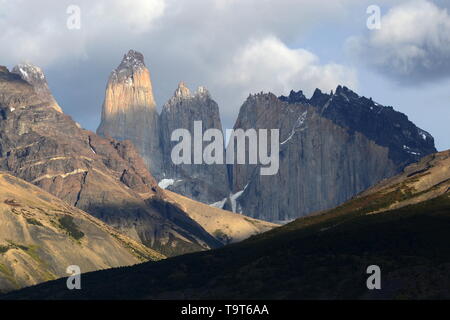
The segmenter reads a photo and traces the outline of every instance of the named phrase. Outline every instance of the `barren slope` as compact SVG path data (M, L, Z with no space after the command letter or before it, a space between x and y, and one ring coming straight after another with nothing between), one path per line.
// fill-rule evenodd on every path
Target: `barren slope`
M115 267L131 265L148 260L158 260L164 258L164 256L121 234L101 221L82 211L69 205L41 189L22 180L5 173L0 173L0 292L15 289L66 276L66 268L71 265L78 265L83 272Z

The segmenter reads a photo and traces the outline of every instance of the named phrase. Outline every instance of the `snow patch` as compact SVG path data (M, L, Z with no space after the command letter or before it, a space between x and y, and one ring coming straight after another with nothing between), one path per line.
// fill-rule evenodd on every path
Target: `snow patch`
M42 69L38 67L28 63L24 63L26 64L20 64L16 66L16 69L24 80L29 82L33 80L33 79L37 79L44 80L45 78Z
M237 199L241 196L248 186L248 183L244 188L244 189L233 194L230 194L230 199L232 210L232 212L238 213L242 213L242 209L241 209L239 204L237 203Z
M130 86L134 85L133 84L133 80L131 76L129 77L125 80L125 85Z
M347 101L345 102L350 102L349 98L347 96L344 92L341 91L340 94L343 98L344 96L344 99Z
M420 156L421 154L422 153L411 151L411 148L405 145L403 145L403 149L408 153L414 155Z
M159 187L163 189L166 189L167 188L175 183L175 180L173 179L162 179L158 184Z
M282 142L281 141L281 145L285 144L287 142L292 139L292 138L298 130L298 131L302 131L307 128L303 127L302 129L302 127L306 120L307 112L307 110L300 115L291 131L291 132L288 138Z
M426 132L420 129L418 129L418 133L422 138L423 140L427 140L427 138L431 138L431 136Z
M297 219L288 219L286 220L279 220L273 221L271 222L277 224L281 225L284 225L289 223Z
M223 209L224 206L227 200L227 198L225 198L221 200L214 203L210 204L210 206L218 208Z

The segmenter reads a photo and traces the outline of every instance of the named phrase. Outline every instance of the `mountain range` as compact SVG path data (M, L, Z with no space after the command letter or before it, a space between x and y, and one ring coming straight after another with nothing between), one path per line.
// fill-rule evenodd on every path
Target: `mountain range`
M176 143L170 140L173 129L184 128L194 135L194 121L201 121L203 133L209 129L220 130L224 136L220 118L219 107L205 87L200 87L192 94L184 82L180 83L173 96L162 108L161 115L157 112L153 96L150 75L141 53L131 50L124 57L118 68L113 71L108 80L102 114L102 121L97 131L100 135L133 142L146 161L149 169L163 187L192 199L255 218L273 222L287 222L316 211L332 208L380 181L399 173L407 165L429 154L436 152L433 136L416 126L403 114L359 95L344 86L338 86L335 91L327 94L317 89L309 100L301 91L293 91L287 96L276 97L273 93L251 94L242 105L233 129L278 129L280 137L280 161L278 174L263 177L259 174L261 166L256 164L188 164L174 165L171 159L171 151ZM145 110L146 116L140 114Z

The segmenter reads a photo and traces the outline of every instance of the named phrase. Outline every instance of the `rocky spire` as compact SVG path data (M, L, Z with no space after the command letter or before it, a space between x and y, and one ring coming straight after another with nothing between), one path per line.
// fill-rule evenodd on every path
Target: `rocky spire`
M145 65L144 58L142 54L138 52L133 50L129 50L127 54L124 55L122 60L118 67L111 72L110 78L110 82L120 83L124 83L129 85L133 84L135 80L140 80L134 78L139 78L140 75L143 74L144 78L150 77L149 72ZM151 87L151 81L149 79L150 85Z
M174 93L173 97L175 100L182 99L188 99L198 97L204 97L204 98L208 97L210 98L209 92L205 86L199 86L193 95L190 90L186 85L185 81L181 81L178 85L178 86Z
M49 102L53 108L60 112L62 112L60 107L52 95L50 90L44 73L41 68L30 63L23 63L17 65L13 67L12 72L20 76L20 77L31 85L32 85L36 93L39 97L45 101Z
M158 115L153 93L150 73L144 62L144 56L140 53L131 49L124 57L118 67L112 71L107 84L103 106L101 123L96 132L103 136L110 136L122 140L131 140L140 152L151 172L157 176L158 174L160 163L158 155L160 154L159 143Z
M167 188L195 200L210 204L220 201L227 197L230 191L228 181L228 176L227 169L225 164L188 164L174 165L171 159L171 152L177 142L171 141L171 135L174 130L181 128L186 129L194 136L194 123L200 120L202 127L202 133L209 129L216 129L222 132L222 127L218 105L211 97L208 91L205 87L201 86L192 94L184 82L180 82L174 94L163 107L160 118L161 138L161 142L163 149L164 178L175 182ZM204 142L205 146L210 143ZM193 149L191 155L195 154Z

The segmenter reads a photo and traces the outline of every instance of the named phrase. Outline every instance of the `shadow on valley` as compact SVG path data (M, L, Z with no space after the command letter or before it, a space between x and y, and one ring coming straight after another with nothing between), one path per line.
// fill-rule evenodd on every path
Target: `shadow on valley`
M131 267L119 268L89 273L82 276L82 290L68 291L64 278L5 295L3 299L223 299L423 299L450 298L450 248L448 244L450 225L450 198L448 194L417 204L381 213L372 214L350 207L352 202L323 214L297 220L290 224L251 238L241 243L227 246L219 249L180 256L157 262L145 263ZM369 265L378 265L381 269L381 290L368 290L366 286L367 275L366 270Z

